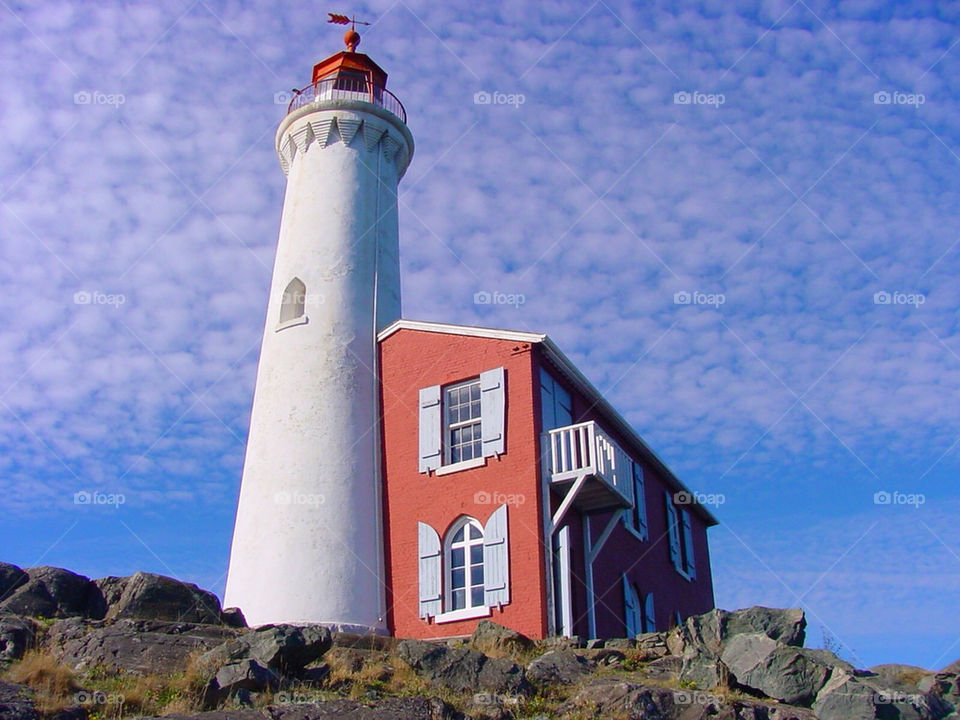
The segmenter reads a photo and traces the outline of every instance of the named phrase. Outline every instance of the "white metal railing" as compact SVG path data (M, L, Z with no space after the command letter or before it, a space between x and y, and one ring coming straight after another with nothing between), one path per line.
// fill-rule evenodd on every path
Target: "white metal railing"
M633 499L633 480L632 459L593 420L552 430L547 433L546 461L548 477L553 482L575 479L582 475L594 475L611 486L632 503Z
M361 77L340 76L324 78L300 90L296 91L288 107L288 114L299 108L314 102L320 102L339 99L358 100L371 103L381 107L398 117L401 121L406 122L406 113L401 102L389 91L372 83Z

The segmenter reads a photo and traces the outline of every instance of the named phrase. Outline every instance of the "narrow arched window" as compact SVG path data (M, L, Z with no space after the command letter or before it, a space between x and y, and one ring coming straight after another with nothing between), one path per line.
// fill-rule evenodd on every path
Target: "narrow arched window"
M305 306L306 288L304 283L300 279L295 277L287 286L283 294L279 320L281 324L294 320L303 316L305 312Z
M485 606L484 561L484 536L483 529L477 521L470 518L465 518L452 527L448 534L446 551L447 569L447 612L469 608Z

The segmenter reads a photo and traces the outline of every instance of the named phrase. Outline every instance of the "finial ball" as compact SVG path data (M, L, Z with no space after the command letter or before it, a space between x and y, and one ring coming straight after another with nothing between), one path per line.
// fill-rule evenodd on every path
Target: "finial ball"
M343 40L349 52L355 52L356 48L360 42L360 35L352 28L346 31L343 37Z

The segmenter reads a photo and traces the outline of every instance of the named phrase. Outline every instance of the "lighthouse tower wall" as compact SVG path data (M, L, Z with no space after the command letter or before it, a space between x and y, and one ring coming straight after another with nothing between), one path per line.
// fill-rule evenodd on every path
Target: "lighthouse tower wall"
M368 102L335 100L307 105L288 116L277 131L277 149L288 180L263 338L224 603L242 608L249 625L283 622L331 624L364 631L386 632L377 422L376 332L401 316L396 189L414 148L409 131L397 117Z

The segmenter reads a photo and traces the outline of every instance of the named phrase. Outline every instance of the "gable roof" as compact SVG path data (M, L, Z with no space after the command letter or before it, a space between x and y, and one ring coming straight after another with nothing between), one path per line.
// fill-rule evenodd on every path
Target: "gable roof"
M399 319L378 334L377 339L379 343L400 330L410 330L539 344L547 357L576 389L591 401L601 414L640 454L647 462L651 464L675 491L693 494L646 443L636 431L546 334L491 328ZM718 520L702 505L694 502L691 507L709 526L718 525Z

